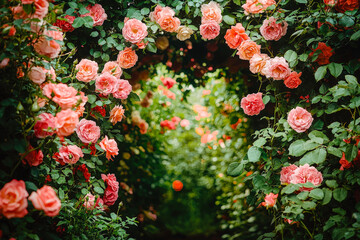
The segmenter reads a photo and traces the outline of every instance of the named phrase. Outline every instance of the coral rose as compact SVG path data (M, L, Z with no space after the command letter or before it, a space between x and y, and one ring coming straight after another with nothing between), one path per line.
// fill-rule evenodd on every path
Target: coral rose
M304 132L308 129L309 129L313 121L313 119L312 115L308 111L301 107L295 107L297 108L291 110L288 114L287 120L289 124L295 131L299 133Z
M302 74L302 72L299 73L295 72L291 72L289 76L285 78L284 83L286 86L287 87L293 89L298 87L302 82L300 78Z
M100 127L98 127L94 121L90 120L82 119L76 126L76 130L75 130L80 140L84 143L96 143L100 136Z
M248 40L249 38L247 34L245 33L245 29L242 25L241 23L237 23L235 26L231 26L231 29L228 29L226 33L224 38L225 38L226 43L231 49L235 49L239 47L242 42Z
M287 62L285 58L281 57L276 57L269 60L268 61L265 67L264 72L267 78L272 78L275 80L283 80L287 78L290 75L291 71Z
M21 218L25 216L28 212L26 208L27 208L28 204L27 197L28 197L28 193L26 190L24 181L14 179L10 182L5 184L3 188L0 191L0 213L4 216L9 219L14 218Z
M246 3L242 5L242 6L245 11L245 15L251 14L255 14L264 12L269 6L274 5L276 4L275 0L246 0Z
M118 122L122 121L123 117L124 117L124 113L125 111L121 105L116 105L110 112L110 122L114 125Z
M255 43L254 41L250 40L244 40L246 41L242 41L240 45L237 49L238 50L237 55L239 55L239 58L243 60L249 60L256 54L260 54L260 50L261 46Z
M322 65L329 64L330 62L329 60L330 58L334 53L332 48L326 45L326 43L320 42L319 41L318 46L316 49L313 49L313 52L309 54L309 57L312 57L314 53L318 51L320 52L318 55L316 60L314 61L316 62L320 65Z
M159 5L157 5L154 10L154 11L149 14L149 17L151 21L156 22L157 22L158 18L159 20L160 14L160 13L163 9L164 8ZM176 13L172 10L173 11L173 15L172 16L176 15L174 14Z
M163 77L163 76L159 79L162 81L163 85L169 89L173 87L176 82L175 80L169 77Z
M177 34L176 36L180 41L184 41L190 38L191 36L194 32L192 29L186 26L179 26L177 30L176 29ZM163 48L162 50L164 50Z
M82 59L75 67L78 71L76 74L76 78L80 81L85 82L89 82L93 80L97 77L98 65L95 61L93 61L86 59Z
M180 126L182 127L186 127L190 125L190 121L186 119L184 119L180 121Z
M117 61L120 67L123 68L127 69L132 67L135 66L136 62L138 61L138 57L135 51L128 47L125 48L125 49L119 52L117 59Z
M46 56L50 58L56 58L60 52L61 51L61 47L59 43L54 40L61 41L63 41L63 33L57 30L45 30L43 34L37 41L34 45L35 50L38 54ZM47 40L46 37L51 38L53 39L51 40Z
M290 183L295 184L303 184L309 182L310 182L316 186L322 185L321 184L323 180L322 173L318 171L315 167L309 166L309 164L304 164L306 165L301 166L294 170L293 175L292 173ZM311 188L302 188L299 190L304 191L310 191L313 189Z
M120 79L119 81L118 79L118 87L116 91L112 93L115 98L122 99L127 99L128 95L130 94L132 90L132 86L130 84L127 80Z
M119 149L118 149L116 141L113 139L108 139L108 138L106 135L105 137L99 144L102 149L106 151L106 157L108 160L112 160L112 157L118 155L118 153Z
M104 22L107 18L107 14L106 14L104 9L103 8L100 4L96 4L93 6L89 5L85 8L90 12L82 15L81 16L81 17L90 16L93 20L93 26L99 26L103 25Z
M49 4L47 0L36 0L34 1L35 11L33 15L31 15L31 18L35 18L42 19L46 16L48 12Z
M162 14L164 15L161 15L157 22L160 26L162 30L169 32L176 32L176 31L179 27L180 26L180 22L179 18L175 17L172 16L167 14Z
M299 168L296 165L292 164L292 165L285 167L283 167L280 173L280 178L281 184L290 184L291 178L291 177L296 169Z
M245 97L242 98L241 103L241 107L244 111L244 113L251 116L254 115L258 115L262 109L263 110L265 108L265 104L263 102L262 98L262 94L261 92L257 92L259 93L249 94Z
M284 21L280 23L276 23L277 20L273 17L268 18L270 19L265 19L261 27L260 26L260 31L261 35L266 39L264 40L273 40L277 41L286 34L288 25L287 22Z
M217 22L213 20L208 20L210 21L204 21L200 26L200 33L203 38L207 40L210 40L215 38L219 35L220 31L220 26Z
M76 112L71 110L72 109L68 109L60 111L56 114L56 118L55 122L56 130L57 135L61 138L64 137L71 135L75 130L75 128L79 121L79 118Z
M76 17L74 16L67 15L63 18L67 20L63 20L57 19L54 25L55 26L59 27L64 32L70 32L74 31L74 27L72 25Z
M54 154L54 159L60 163L62 165L64 165L66 163L70 164L74 164L78 162L78 160L82 157L84 157L84 155L82 151L78 146L74 145L70 145L66 146L62 146L59 150L59 152Z
M58 215L60 211L61 205L61 203L54 190L52 187L45 185L43 187L39 189L35 192L32 192L29 198L29 199L37 210L43 210L47 216L53 217Z
M130 19L126 21L125 22L124 26L122 30L122 34L126 41L128 41L134 44L139 43L148 35L147 28L146 24L142 23L140 20L136 19Z
M207 4L203 4L201 7L202 17L202 21L213 20L220 24L222 20L221 9L219 4L213 1L212 1Z
M273 207L276 203L278 195L279 194L275 194L271 193L270 194L266 194L266 195L264 199L265 201L261 203L261 205L267 207L265 208Z
M46 78L46 74L43 67L32 67L28 73L28 76L30 80L34 83L38 85L41 85L44 81L45 83Z
M37 138L44 138L48 136L52 136L54 134L55 126L55 118L52 114L48 113L43 113L36 117L40 120L37 120L34 126L34 133Z
M250 63L250 67L249 67L251 72L255 74L258 73L262 73L260 74L265 75L265 68L267 61L271 58L266 54L254 54L250 60L249 63Z
M118 63L115 61L110 61L108 62L104 65L104 67L102 73L108 72L113 75L117 78L119 79L120 78L122 74L122 70Z
M347 11L352 11L359 8L359 0L337 0L335 7L335 9L339 12L343 13Z
M114 174L110 174L104 175L106 174L101 174L101 176L104 181L107 185L107 187L104 194L103 200L105 204L109 206L113 205L116 201L118 197L119 183L116 179L116 177Z
M51 99L56 103L63 109L67 109L73 107L79 100L79 96L77 96L77 92L78 93L76 89L72 87L62 83L58 83L60 84L55 84L51 85L53 86L51 94L55 96Z
M36 166L40 165L43 161L43 156L44 158L43 152L40 150L36 150L30 145L29 145L26 152L28 154L26 155L22 154L23 158L22 163L24 164L28 163L31 166Z
M106 72L102 74L97 78L96 79L96 84L95 82L96 90L99 91L102 95L106 96L117 91L118 89L119 80L114 76L109 73L110 72Z

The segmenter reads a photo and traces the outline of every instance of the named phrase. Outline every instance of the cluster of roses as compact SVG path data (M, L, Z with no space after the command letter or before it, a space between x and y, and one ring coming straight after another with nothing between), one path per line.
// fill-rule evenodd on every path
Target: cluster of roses
M211 116L211 112L210 114L207 110L207 107L196 104L193 107L194 112L198 114L198 115L194 118L198 121L202 119L203 118L207 118Z
M246 3L242 5L246 15L253 14L263 13L267 8L273 5L277 5L276 4L275 0L246 0Z
M218 3L211 1L211 2L207 4L203 4L201 7L202 16L201 20L200 31L201 36L205 39L210 40L215 38L219 35L220 31L220 25L219 25L222 21L222 17L220 5Z
M188 122L182 120L186 120L187 119L180 120L182 119L176 116L175 116L170 120L165 120L161 121L160 125L162 129L175 130L178 124L180 123L182 127L186 127L188 123Z
M165 77L161 76L160 80L161 80L164 86L160 85L158 86L158 90L162 92L162 94L171 99L175 100L176 96L177 95L173 92L168 89L170 89L176 84L176 80L173 79L169 77Z
M140 114L141 113L137 111L133 111L131 114L132 122L134 125L139 127L141 135L142 134L146 134L149 126L147 122L143 119L141 118Z
M27 215L28 200L30 200L35 208L39 210L43 210L46 215L52 217L58 215L61 207L61 203L54 190L54 189L49 186L45 185L41 188L36 191L32 192L30 197L25 187L25 182L21 180L12 179L13 180L5 184L3 188L0 191L0 214L9 219L14 218L21 218Z

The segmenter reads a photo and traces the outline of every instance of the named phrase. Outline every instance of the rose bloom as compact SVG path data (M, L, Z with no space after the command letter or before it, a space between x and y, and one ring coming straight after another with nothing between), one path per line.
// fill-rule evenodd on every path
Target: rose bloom
M294 172L298 167L296 165L292 164L292 165L285 167L283 167L280 173L280 178L281 184L290 184L291 178L291 177Z
M320 51L320 53L318 55L316 60L314 61L316 62L320 65L322 65L329 64L330 62L329 60L330 58L334 53L332 48L326 45L326 43L320 42L319 41L318 46L316 49L313 49L312 53L309 54L309 58L310 56L311 58L316 51Z
M331 7L335 6L335 5L337 1L338 0L324 0L324 4L328 6L332 6Z
M141 119L139 122L138 126L140 129L140 133L142 134L146 134L147 130L149 125L148 124L145 120Z
M119 183L116 179L116 177L114 174L110 174L104 175L106 174L101 174L101 176L103 180L107 185L103 199L105 204L109 206L113 205L116 201L118 197Z
M271 193L270 194L266 194L266 195L264 199L265 201L261 203L261 205L267 207L265 208L273 207L276 203L278 195L279 194L275 194Z
M127 99L128 96L132 90L132 87L128 81L129 80L125 80L121 79L119 80L118 81L118 88L114 93L113 91L113 95L115 98L122 99Z
M94 121L90 120L82 119L76 126L76 130L75 130L80 140L84 143L96 143L100 136L100 127L98 127Z
M64 32L70 32L74 31L74 27L72 25L76 17L74 16L67 15L63 17L67 20L59 20L58 18L54 25L55 26L59 27Z
M209 21L204 21L200 26L200 34L204 39L209 40L216 38L219 35L220 31L220 26L216 21L212 20L207 20Z
M250 64L250 71L255 74L257 73L261 73L262 75L266 75L265 74L264 70L267 62L270 58L267 54L254 54L250 60L249 62Z
M171 130L175 130L176 129L176 125L175 122L167 120L164 120L160 122L161 129L162 128Z
M158 21L156 20L158 20L160 16L159 14L162 10L163 8L159 5L157 5L154 10L154 11L149 14L149 17L151 21L156 22ZM174 12L172 16L176 15L175 14L175 12Z
M175 180L174 182L173 180L172 187L175 191L181 191L183 188L183 183L179 180Z
M147 28L146 24L142 23L140 20L136 19L130 19L126 21L125 22L124 26L122 30L122 34L126 41L128 41L134 44L139 43L148 35Z
M27 155L25 157L22 153L22 156L24 156L22 162L24 164L28 163L31 166L36 166L40 165L43 161L43 156L44 156L42 151L40 150L34 150L34 148L30 145L29 145L26 152L27 152Z
M104 66L102 73L108 72L109 73L113 75L117 78L120 79L120 78L122 74L122 70L118 63L115 61L111 61L107 62Z
M237 49L238 50L237 55L239 55L239 58L243 60L249 60L256 54L260 54L260 50L261 46L257 44L254 41L250 40L244 40L246 41L242 41L240 45Z
M166 50L169 46L169 41L167 37L165 36L161 36L159 37L155 40L155 44L158 49L161 50Z
M9 58L4 58L0 63L0 69L1 69L5 68L8 64L10 60Z
M65 165L65 163L72 164L73 164L77 163L80 158L83 157L84 157L84 155L82 151L78 146L74 145L70 145L66 146L63 146L60 148L58 153L55 153L53 157L54 157L56 161L58 161L61 165Z
M352 11L359 8L359 0L337 0L335 7L335 9L339 12L343 13L347 11Z
M47 216L53 217L58 215L61 207L61 203L54 190L52 187L45 185L44 186L36 191L32 192L29 198L29 199L37 210L43 210Z
M190 125L190 121L186 119L184 119L180 121L180 125L181 127L185 127L189 125Z
M302 82L300 78L302 74L302 72L298 73L294 71L295 72L291 72L289 76L285 78L284 83L286 86L287 87L293 89L298 87Z
M47 0L35 0L34 2L35 8L35 12L31 17L31 18L35 18L42 19L46 16L48 12L49 4Z
M61 111L56 114L56 118L55 122L56 130L57 135L61 138L64 137L71 135L75 130L75 128L79 121L79 118L76 112L75 112L70 109L66 109Z
M90 16L93 20L93 26L99 26L103 25L104 22L107 18L107 14L106 14L104 9L103 8L100 4L96 4L93 6L89 5L85 8L90 12L82 15L81 16L81 17Z
M242 5L245 11L245 15L252 14L261 13L265 11L269 6L274 5L276 4L275 0L246 0L246 3Z
M262 98L262 94L261 92L257 92L259 93L249 94L245 97L242 98L241 103L241 107L244 111L244 113L251 116L254 115L258 115L262 109L263 110L265 108L265 104L263 102Z
M304 132L308 129L309 129L313 121L313 119L312 115L308 111L301 107L295 107L297 108L291 110L288 114L287 120L289 124L295 131L299 133Z
M190 38L191 36L194 32L192 29L186 26L179 26L177 30L176 29L177 34L176 36L180 41L184 41Z
M281 57L276 57L269 60L268 61L265 67L264 71L267 78L272 78L275 80L283 80L287 78L290 75L291 71L287 62L285 58Z
M2 215L9 219L14 218L22 218L28 213L27 209L28 203L27 199L28 193L26 190L24 181L14 179L10 182L5 184L3 188L0 191L0 211Z
M124 117L124 113L125 111L121 105L116 105L110 112L110 122L114 125L118 122L122 121L123 117Z
M37 138L44 138L48 136L52 136L54 134L55 126L55 118L52 114L48 113L43 113L36 117L40 120L37 120L34 126L34 133Z
M180 26L180 22L179 18L175 17L172 16L167 14L163 14L158 20L157 22L160 26L162 30L169 32L176 32L176 31L179 27Z
M310 182L317 186L321 185L323 178L321 172L320 172L314 167L308 165L310 164L306 164L302 166L301 166L294 170L294 172L291 176L291 180L290 183L294 184L305 183ZM301 190L306 191L310 191L313 189L311 188L304 188Z
M63 41L63 33L57 30L45 30L43 34L44 36L41 36L34 45L35 50L38 54L46 56L50 58L56 58L60 52L61 48L60 44L54 40ZM53 39L51 40L47 40L45 36L49 37Z
M175 80L169 77L163 77L163 76L159 79L162 81L163 85L169 89L173 87L176 82Z
M273 17L268 18L270 19L265 19L261 27L260 28L260 32L265 39L266 40L273 40L277 41L286 34L288 25L286 21L280 22L282 23L276 23L277 20Z
M118 149L116 141L113 139L108 139L108 138L106 135L105 137L99 144L102 149L106 151L106 157L108 160L112 160L112 157L118 155L118 153L119 149Z
M55 70L51 67L50 71L42 67L32 67L28 73L28 78L29 76L30 80L36 84L40 85L44 82L46 81L46 77L49 75L52 80L55 81L56 79L56 75Z
M242 25L241 23L237 23L235 26L231 26L231 29L228 29L226 33L224 38L225 38L226 43L231 49L235 49L239 47L242 42L248 40L249 38L247 34L245 33L245 29Z
M106 72L102 74L97 78L96 79L96 84L95 82L96 90L99 92L103 95L106 96L117 91L118 87L118 82L119 80L114 76L109 73L110 72Z
M125 49L119 52L117 59L117 61L120 67L126 69L133 67L136 63L138 61L138 57L135 51L128 47L125 48Z
M51 99L56 103L63 109L67 109L73 107L78 102L79 98L79 96L77 96L77 92L78 93L76 89L72 87L67 85L67 84L60 83L58 84L49 85L52 86L52 90L50 94L51 95L45 95L48 97L55 96Z
M90 193L88 193L84 198L84 202L83 206L88 209L91 210L93 210L95 206L95 196L94 196Z
M219 4L213 1L211 1L211 2L207 4L203 4L201 7L202 17L202 21L213 20L220 24L222 20L221 9Z
M176 124L176 125L180 123L181 119L180 117L175 116L170 120Z
M89 82L93 80L97 77L98 66L97 62L86 59L82 59L75 67L78 71L76 74L76 78L80 81L85 82Z

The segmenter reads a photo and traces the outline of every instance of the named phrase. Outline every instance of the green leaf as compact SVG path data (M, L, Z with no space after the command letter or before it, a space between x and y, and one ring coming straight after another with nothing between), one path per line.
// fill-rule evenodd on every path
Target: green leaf
M90 35L91 37L95 37L99 36L99 32L97 31L93 31Z
M357 155L358 151L357 145L356 147L354 144L348 144L346 147L345 152L345 156L346 160L350 162L354 160Z
M335 180L326 180L326 182L325 182L328 187L333 188L337 188L338 186L337 181Z
M25 181L26 188L32 190L32 191L36 191L38 189L36 185L32 182L28 181Z
M336 78L341 75L342 71L343 71L343 67L342 64L336 63L331 63L327 65L331 75L335 77Z
M290 194L298 190L299 190L300 187L298 185L292 184L290 184L288 185L282 189L281 193L284 194L284 193L286 194Z
M308 191L302 191L304 192L300 192L297 196L298 199L303 200L304 200L308 197L309 193Z
M263 103L266 105L270 100L271 99L270 96L266 95L263 97Z
M94 191L99 194L101 195L105 192L104 191L101 187L97 186L95 188L94 186Z
M360 37L360 30L359 30L353 34L352 35L350 38L351 41L355 41L359 39Z
M229 25L234 25L236 22L235 18L231 16L227 15L226 14L223 18L224 22L228 24Z
M157 52L157 48L155 44L153 43L148 43L147 47L146 47L148 51L155 53Z
M129 97L128 95L128 99L134 102L136 102L140 101L140 97L138 96L139 95L133 92L130 92Z
M307 0L297 0L295 1L301 4L307 4Z
M77 17L72 24L73 27L75 28L79 28L85 24L85 19L81 17Z
M230 176L235 177L239 176L242 173L243 169L243 164L242 164L238 162L232 162L234 163L230 163L227 170L227 174Z
M250 162L255 162L259 161L261 154L260 148L256 147L257 146L253 146L248 150L247 155Z
M257 147L262 147L265 143L266 145L266 141L267 142L265 138L260 138L256 140L253 144L253 145Z
M236 5L241 6L242 5L241 0L233 0L233 1Z
M322 66L320 67L319 67L315 73L315 75L314 75L316 80L318 81L324 78L326 74L327 70L327 66Z
M315 130L311 132L310 131L309 135L308 135L311 140L319 144L323 144L329 142L329 138L323 133L319 131Z
M324 197L324 193L322 189L316 188L318 189L314 189L310 191L309 197L313 198L317 200L322 200Z
M351 75L345 75L345 79L349 84L358 85L357 78L355 76Z
M314 164L319 164L325 161L327 153L325 149L323 148L319 148L305 154L299 161L300 165L302 165L306 164L306 163L310 165L316 163Z
M144 15L148 15L150 12L149 8L144 8L142 9L141 10L141 14Z
M88 101L91 105L92 104L96 101L97 98L96 95L87 95L88 99Z
M327 151L328 153L340 158L342 157L342 151L340 149L330 146L327 148Z
M339 25L345 27L350 27L354 25L355 23L354 19L348 16L344 15L339 21Z
M303 140L297 140L291 144L289 148L289 155L293 156L298 157L302 155L307 151L305 150L304 149L304 145L305 141Z
M316 207L316 203L311 201L305 201L304 202L303 201L301 205L305 210L309 210L317 208Z
M292 50L288 50L284 55L284 57L289 63L294 61L298 59L298 56L296 52Z
M303 62L306 62L308 58L308 54L302 54L300 55L299 56L299 60Z
M334 199L338 201L339 202L341 202L346 199L347 195L347 190L343 188L338 188L333 191L333 195Z
M328 204L331 200L332 196L332 191L330 189L326 188L323 189L324 193L324 197L322 203L324 205Z

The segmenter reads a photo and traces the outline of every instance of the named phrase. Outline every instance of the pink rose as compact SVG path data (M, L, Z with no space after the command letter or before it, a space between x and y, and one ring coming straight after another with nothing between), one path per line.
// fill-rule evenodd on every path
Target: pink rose
M169 89L173 87L176 82L175 80L169 77L163 77L163 76L159 79L162 81L163 85L167 87Z
M124 36L125 40L130 42L134 44L139 43L148 35L147 28L146 24L142 23L140 20L136 19L130 19L126 21L122 30L123 38Z
M110 174L106 175L105 174L101 174L101 176L105 183L107 183L107 187L104 194L103 198L104 204L110 206L114 204L118 198L119 183L116 179L116 177L114 174Z
M104 22L107 18L107 14L106 14L104 9L103 8L100 4L96 4L93 6L89 5L85 8L90 12L82 15L81 16L81 17L90 16L93 20L93 26L99 26L103 25Z
M308 111L301 107L295 107L297 108L291 110L288 114L287 120L289 124L295 131L299 133L304 132L308 129L309 129L313 121L313 119L312 115Z
M86 59L82 59L76 66L76 70L78 70L76 77L79 81L85 82L89 82L93 80L97 77L98 65L95 61L93 61Z
M93 210L95 206L95 196L94 196L90 193L88 193L84 198L84 202L83 206L88 209L91 210Z
M171 16L172 15L166 14L161 14L160 17L157 22L160 26L162 30L169 32L176 32L176 31L179 27L180 26L180 22L179 18Z
M117 91L119 87L118 85L119 83L117 78L109 73L110 72L106 72L102 74L97 78L96 79L96 84L95 82L96 90L99 92L103 95L106 96Z
M262 75L266 75L265 74L264 70L267 62L270 58L267 54L261 54L255 53L250 60L250 71L255 74L257 73L261 73Z
M149 14L149 17L151 21L156 22L157 22L160 16L160 13L163 9L163 7L159 6L161 5L157 5L154 10L154 11ZM170 15L174 16L175 14L175 13L171 8L167 7L164 8L169 8L169 9L174 13Z
M32 192L29 198L29 199L37 210L43 210L47 216L53 217L58 215L61 207L61 203L54 190L52 187L45 185L44 186L36 191Z
M119 81L118 79L118 88L114 93L113 91L113 95L115 98L122 99L127 99L128 96L132 90L132 86L130 84L127 80L120 79Z
M180 117L175 116L170 120L173 122L177 125L180 123L181 119Z
M55 123L57 135L61 138L64 137L71 135L75 130L75 128L79 121L79 118L76 112L71 110L72 109L67 109L61 111L56 114L56 119Z
M122 74L122 70L118 63L115 61L110 61L108 62L104 65L104 67L102 73L108 72L113 75L117 78L120 79L120 78Z
M50 58L56 58L60 52L61 48L60 44L54 40L63 41L63 33L57 30L45 30L43 34L37 41L34 45L35 50L38 54L46 56ZM53 39L51 40L47 40L45 36L46 36Z
M69 145L67 146L62 146L59 150L59 152L54 154L54 156L55 160L59 162L62 166L63 165L66 163L70 164L74 164L82 157L84 157L84 155L82 151L78 146L74 145Z
M277 20L273 17L268 18L270 19L265 19L262 26L260 27L260 31L263 37L267 40L273 40L277 41L286 34L288 25L287 22L284 21L280 23L276 23Z
M268 61L265 67L264 72L267 78L272 78L275 80L283 80L289 76L291 72L291 70L285 58L281 57L276 57L269 60Z
M110 112L110 120L113 125L114 125L118 122L122 121L123 117L124 117L124 113L125 111L121 105L116 105Z
M260 13L264 12L269 6L274 5L276 4L275 0L246 0L246 3L242 5L245 11L245 15L248 15L249 13L253 14Z
M106 135L105 137L99 144L102 149L106 151L106 157L108 160L112 160L112 157L118 155L118 153L119 149L118 149L116 141L113 139L108 139L108 138Z
M77 96L77 92L78 93L76 89L72 87L62 83L58 83L60 84L53 84L52 93L55 96L51 99L56 103L63 109L67 109L73 107L78 102L79 98L79 96Z
M324 4L332 7L335 6L335 5L337 1L338 0L324 0Z
M127 69L132 67L135 66L135 65L138 60L138 56L137 56L135 51L128 47L125 48L125 49L119 52L117 59L117 61L120 67L123 68Z
M245 33L245 29L242 25L241 23L237 23L235 26L231 26L231 29L228 29L225 36L224 36L226 43L230 48L235 49L239 47L242 42L248 40L249 38L247 34Z
M294 71L295 72L291 72L289 76L285 78L284 83L286 86L287 87L293 89L298 87L302 82L300 78L302 74L302 72L298 73Z
M299 168L296 165L292 164L292 165L285 167L283 167L280 173L280 178L281 184L290 184L291 178L291 177L296 169Z
M210 40L215 38L219 35L220 31L220 26L217 22L213 20L208 20L210 21L204 21L200 26L200 33L203 38L207 40Z
M237 55L239 55L239 58L243 60L249 60L256 54L260 54L260 52L261 46L255 43L254 41L250 40L244 40L246 41L242 41L240 45L237 49L238 50Z
M264 199L265 201L261 203L261 205L267 207L265 208L273 207L276 203L278 195L279 194L275 194L271 193L270 194L266 194L266 195Z
M181 120L180 125L181 127L185 127L189 125L190 125L190 121L186 119L182 119L184 120Z
M31 14L31 18L35 18L42 19L46 16L48 12L49 4L47 0L35 0L34 2L35 8L35 12L32 16Z
M40 165L43 161L43 156L44 158L43 152L40 150L36 150L30 145L29 145L26 152L28 154L26 155L22 154L23 157L24 155L22 162L24 164L28 163L31 166L36 166Z
M164 120L160 122L161 129L162 128L171 130L175 130L176 129L176 125L175 122L167 120Z
M55 118L52 114L48 113L43 113L38 116L39 120L37 120L34 126L34 133L37 138L44 138L48 136L52 136L54 134L55 126Z
M291 178L290 183L295 184L299 184L299 183L303 184L309 182L310 182L316 186L322 185L321 184L323 180L323 178L321 172L320 172L314 167L308 165L310 164L306 164L302 166L301 166L294 170L294 172L291 176ZM313 189L311 188L303 188L300 190L305 191L310 191Z
M1 60L0 65L0 69L1 69L5 68L8 64L10 60L9 58L3 58L5 59Z
M84 143L96 143L100 136L100 127L98 127L94 121L90 120L82 119L76 126L76 132L80 140Z
M220 24L222 20L221 9L219 4L213 1L211 1L211 2L207 4L203 4L201 7L202 17L202 21L214 20L215 21L219 24Z
M0 191L0 211L2 215L9 219L12 218L21 218L25 216L28 212L26 208L27 208L28 204L27 197L28 197L28 193L26 190L24 181L14 179L10 182L5 184L3 188Z
M262 94L261 92L257 92L259 93L249 94L245 97L242 98L241 103L241 108L243 108L245 114L252 116L253 115L258 115L262 109L263 110L265 108L265 104L263 102L262 98Z

